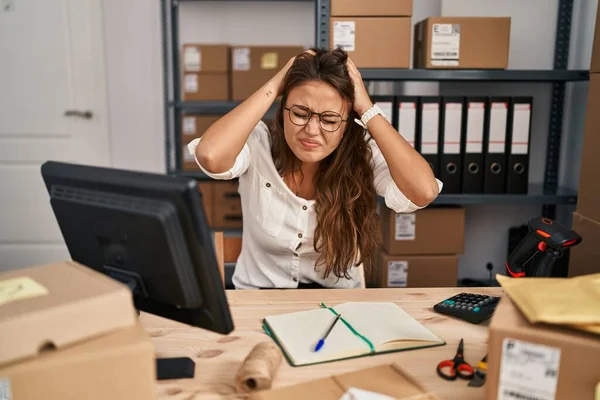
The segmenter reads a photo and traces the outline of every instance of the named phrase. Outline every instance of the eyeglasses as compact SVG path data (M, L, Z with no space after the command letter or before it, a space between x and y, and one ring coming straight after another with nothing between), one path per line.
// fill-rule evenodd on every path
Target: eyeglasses
M312 118L313 114L319 116L319 124L322 130L329 132L333 132L337 131L343 122L348 121L341 118L342 116L332 111L326 111L322 113L316 113L312 111L307 107L299 105L293 105L291 108L285 107L283 108L289 112L289 118L292 123L298 126L304 126L308 124Z

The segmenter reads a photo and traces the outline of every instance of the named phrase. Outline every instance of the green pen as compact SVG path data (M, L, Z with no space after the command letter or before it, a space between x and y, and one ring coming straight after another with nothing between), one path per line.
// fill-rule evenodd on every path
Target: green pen
M320 350L323 346L327 337L332 330L335 325L342 315L340 314L339 313L328 329L324 335L318 342L315 347L314 351L316 352Z

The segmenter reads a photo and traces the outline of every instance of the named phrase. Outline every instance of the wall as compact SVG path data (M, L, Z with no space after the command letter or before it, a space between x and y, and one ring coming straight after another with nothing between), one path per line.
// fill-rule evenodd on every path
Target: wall
M138 169L164 170L164 133L162 117L162 91L160 55L160 31L158 1L131 0L125 3L114 0L105 0L105 10L110 103L114 164ZM310 2L292 2L203 1L180 3L180 41L241 44L300 44L307 47L314 45L314 5ZM511 16L512 20L509 68L552 69L558 0L505 0L501 2L493 0L415 0L413 24L429 15ZM467 207L465 254L460 258L460 277L487 278L486 262L492 262L496 272L502 272L507 253L508 227L524 224L532 216L542 213L540 206L500 206L481 205ZM474 84L374 83L368 86L372 94L403 93L414 94L459 93L511 94L518 93L535 95L535 104L530 181L543 182L550 97L550 84ZM587 83L567 84L566 108L560 174L561 185L577 188L579 163L567 167L564 161L580 155L583 114L586 106ZM569 67L587 69L589 64L597 0L583 2L575 1L573 17ZM569 225L573 207L560 206L557 219Z
M165 173L165 130L164 125L160 1L156 0L103 0L105 50L111 143L112 166L118 168Z

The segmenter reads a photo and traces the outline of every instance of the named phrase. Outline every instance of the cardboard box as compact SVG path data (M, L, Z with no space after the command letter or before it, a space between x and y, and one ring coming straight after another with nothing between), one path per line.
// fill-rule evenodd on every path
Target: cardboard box
M600 380L600 369L597 364L600 357L600 341L597 336L580 331L540 324L530 324L506 295L496 308L489 327L487 381L485 385L486 399L510 398L531 399L593 399L597 384Z
M21 362L0 366L0 391L7 399L48 400L100 400L113 399L144 400L156 398L156 378L154 346L140 324L131 327L62 348L42 352L38 357ZM60 327L65 331L71 330L72 323ZM116 308L110 310L118 312Z
M591 58L590 69L590 73L600 73L600 7L597 7L597 11L595 24L594 37L593 41Z
M243 101L257 90L276 74L291 59L304 51L303 46L237 46L231 48L232 76L232 100Z
M243 215L240 195L238 191L238 182L214 182L214 200L214 227L224 229L237 229L242 228Z
M183 76L183 82L182 87L183 99L187 101L206 101L208 100L225 101L229 100L230 96L229 83L230 79L228 74L220 73L198 73L186 72Z
M92 337L96 337L125 328L134 326L137 322L137 313L133 306L132 294L128 287L100 273L71 261L56 263L25 268L0 273L0 364L18 361L36 356L41 348L62 348Z
M413 12L413 0L379 0L375 1L353 0L332 0L330 5L331 9L330 15L334 17L343 16L353 16L357 17L376 16L390 16L411 17Z
M401 256L397 255L393 256L388 254L383 250L379 252L376 273L376 283L377 287L407 287L411 288L422 287L453 287L457 286L458 274L458 255L405 255Z
M198 189L202 196L203 208L208 221L209 226L213 227L214 221L214 189L215 183L208 181L203 181L198 183Z
M138 322L130 289L109 277L74 262L66 261L0 273L0 394L9 399L115 399L119 398L136 399L155 398L155 383L156 371L153 344Z
M183 45L182 51L181 62L183 74L182 77L182 89L183 99L187 101L220 100L225 101L230 99L230 53L229 46L225 45L214 45L189 43Z
M341 399L350 388L356 388L394 398L401 399L437 400L439 398L427 389L398 365L394 364L382 365L306 382L277 389L260 391L250 394L250 399L257 400L273 400L277 399L296 400L304 399L335 400Z
M182 120L182 126L181 130L184 143L186 145L194 139L201 137L208 128L218 120L222 116L218 115L183 115Z
M330 49L339 47L348 52L349 56L358 68L410 68L411 18L403 17L335 17L330 19Z
M414 56L413 60L414 68L443 69L504 69L508 68L511 17L430 17L415 25L414 42Z
M389 255L416 255L439 254L461 254L464 252L465 208L456 206L430 206L412 213L403 213L397 214L386 206L382 206L380 212L383 248Z
M569 277L577 276L596 273L600 272L600 237L600 223L584 216L577 212L574 212L572 218L572 229L580 235L583 239L581 243L570 249L568 272Z
M600 221L600 187L597 183L598 171L600 171L600 141L600 105L600 74L591 74L589 84L587 108L584 125L584 135L582 148L579 181L577 212L595 221Z

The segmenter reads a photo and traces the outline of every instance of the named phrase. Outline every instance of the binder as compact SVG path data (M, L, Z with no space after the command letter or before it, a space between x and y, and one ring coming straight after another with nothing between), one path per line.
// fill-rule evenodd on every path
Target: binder
M490 98L488 125L485 134L484 146L485 161L484 184L484 193L494 193L496 194L505 193L505 187L507 172L507 156L506 151L507 145L508 117L510 98L502 97Z
M370 96L373 103L378 105L384 113L389 123L394 126L396 122L395 107L395 100L394 96Z
M463 126L463 131L462 152L463 157L462 178L462 193L483 193L484 159L483 145L485 128L489 117L488 108L488 98L484 97L467 97L465 107L465 122Z
M417 128L419 100L419 97L399 96L397 99L397 120L396 129L410 145L418 151L419 151L417 144Z
M439 134L440 128L439 121L440 97L428 96L422 96L421 101L418 128L418 139L419 151L424 158L430 165L436 178L441 179L440 175L439 146Z
M462 139L462 129L464 122L463 116L464 102L464 97L443 97L440 112L440 139L439 143L440 163L440 178L444 185L444 191L447 193L460 193L461 189L462 165L461 145Z
M507 175L506 192L514 194L526 194L528 190L529 155L533 98L531 97L517 97L512 99L509 115L509 129Z

